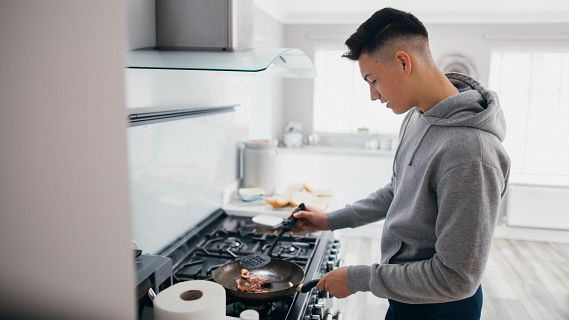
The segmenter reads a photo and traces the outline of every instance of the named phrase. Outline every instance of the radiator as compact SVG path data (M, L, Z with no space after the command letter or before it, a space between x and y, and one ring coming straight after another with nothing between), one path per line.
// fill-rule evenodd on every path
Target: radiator
M510 185L506 199L507 203L506 210L506 221L509 226L545 228L569 230L569 188L563 187L554 187L519 185Z

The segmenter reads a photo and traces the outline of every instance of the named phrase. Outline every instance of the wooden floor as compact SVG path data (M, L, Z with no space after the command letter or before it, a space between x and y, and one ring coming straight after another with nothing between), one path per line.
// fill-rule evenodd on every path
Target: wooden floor
M569 244L563 244L540 242L495 239L490 257L482 284L483 288L484 300L482 319L495 320L524 320L528 319L537 320L552 320L569 319ZM364 293L360 292L343 299L334 300L334 308L343 311L345 320L359 320L384 319L388 304L387 300L379 298L370 293ZM378 261L379 251L379 239L347 237L339 235L342 244L341 255L344 265L359 264L370 264Z

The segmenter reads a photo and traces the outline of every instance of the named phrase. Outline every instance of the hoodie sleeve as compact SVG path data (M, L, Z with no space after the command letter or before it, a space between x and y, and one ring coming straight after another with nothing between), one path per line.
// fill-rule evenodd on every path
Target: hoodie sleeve
M339 210L329 213L329 223L332 231L333 230L349 227L353 228L384 219L393 199L393 191L392 184L390 181L387 185L371 194L366 198L358 201Z
M431 259L401 264L376 264L369 266L358 265L348 267L348 284L351 292L370 291L376 296L393 299L406 303L439 303L459 300L471 296L479 285L490 252L491 240L503 190L506 183L502 171L481 161L474 161L451 169L444 174L436 188L438 207L436 222L436 252Z

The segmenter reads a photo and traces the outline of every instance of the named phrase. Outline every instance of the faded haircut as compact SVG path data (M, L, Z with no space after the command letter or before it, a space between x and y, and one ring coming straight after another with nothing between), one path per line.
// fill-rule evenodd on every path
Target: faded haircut
M349 50L341 56L352 60L357 61L362 53L373 54L378 53L388 48L393 49L406 45L407 49L416 50L421 53L428 53L428 33L423 23L410 13L391 8L385 8L376 12L356 29L358 30L348 38L345 43Z

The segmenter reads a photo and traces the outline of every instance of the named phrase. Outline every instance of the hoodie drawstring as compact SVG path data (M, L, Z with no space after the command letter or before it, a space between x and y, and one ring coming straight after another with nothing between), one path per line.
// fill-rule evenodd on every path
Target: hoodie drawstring
M412 115L411 114L406 123L405 122L405 126L403 129L403 133L402 131L401 137L394 156L394 160L392 164L392 166L393 176L396 177L396 161L398 153L399 153L400 147L402 144L408 127L411 120Z
M409 166L411 166L415 155L428 131L432 125L433 124L428 124L426 129L422 135L412 154L410 159L408 163Z

